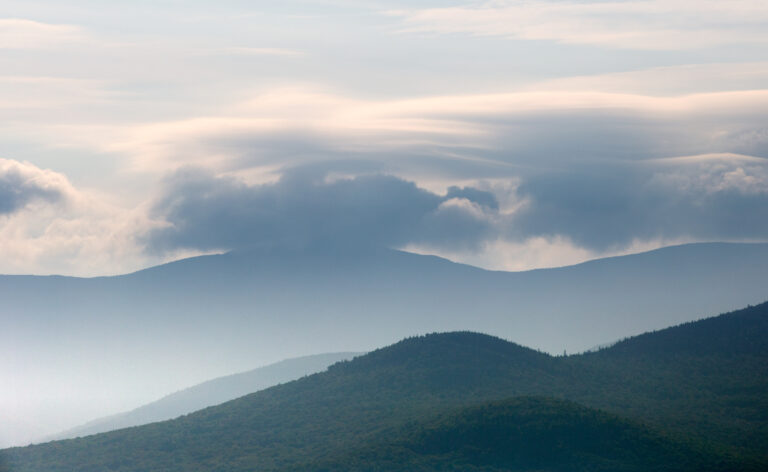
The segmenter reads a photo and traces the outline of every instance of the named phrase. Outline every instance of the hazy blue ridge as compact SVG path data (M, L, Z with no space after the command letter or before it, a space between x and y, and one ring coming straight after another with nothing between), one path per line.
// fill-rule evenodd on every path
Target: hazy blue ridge
M215 405L279 384L294 380L324 370L333 363L350 359L363 353L344 352L342 353L328 353L289 359L245 372L217 378L168 395L156 401L127 412L94 420L81 426L68 430L48 439L49 440L73 438L170 419L207 407Z
M73 375L98 384L100 374L116 375L116 366L130 359L132 371L119 380L121 385L147 390L163 381L171 370L197 373L181 386L237 370L250 369L254 358L289 358L310 353L340 351L367 351L417 333L469 330L491 334L552 353L579 352L615 340L764 301L768 278L768 244L711 243L677 246L641 254L598 260L570 267L513 273L483 270L434 257L382 249L350 254L329 249L293 252L249 251L193 258L121 276L85 279L68 277L0 276L0 311L8 314L0 331L0 357L18 359L26 375L12 381L24 392L24 378L45 377L53 389L60 383L68 383ZM69 346L77 346L77 355L63 359L59 354ZM61 365L66 369L49 369L50 365Z

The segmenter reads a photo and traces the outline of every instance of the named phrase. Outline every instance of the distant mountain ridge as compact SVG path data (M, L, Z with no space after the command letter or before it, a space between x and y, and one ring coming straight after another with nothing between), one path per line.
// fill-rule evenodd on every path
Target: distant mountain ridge
M329 366L337 362L350 359L364 353L354 352L328 353L289 359L245 372L214 379L168 395L156 401L130 411L94 420L81 426L68 430L47 439L49 440L64 439L90 435L170 419L231 400L260 390L324 370Z
M116 392L145 392L145 398L157 398L166 393L227 372L248 370L255 360L277 360L318 352L370 350L414 334L469 330L492 334L552 353L577 352L633 335L697 319L704 313L721 312L764 301L768 284L768 244L707 243L671 247L634 255L603 259L568 267L520 272L488 271L442 259L386 249L346 252L337 248L306 251L249 251L187 259L122 276L85 279L66 277L0 276L0 312L7 313L0 331L0 358L15 359L2 375L24 397L33 397L40 387L25 380L44 377L48 391L67 391L110 398ZM75 352L63 359L60 352Z
M306 300L321 311L344 309L343 318L367 315L358 309L368 302L386 302L387 309L394 305L406 311L410 322L425 332L444 329L440 324L506 335L556 354L565 348L574 353L623 337L695 319L708 310L727 310L764 301L764 288L768 283L768 243L699 243L664 248L644 253L593 260L572 266L517 272L489 271L439 258L383 249L348 254L343 252L238 252L185 259L125 275L87 279L57 276L0 276L0 291L4 308L13 306L33 316L51 316L43 310L55 304L66 315L79 308L103 308L112 315L123 315L121 308L126 304L148 309L147 317L162 313L164 319L176 319L178 310L186 310L187 316L208 317L213 309L218 316L257 312L265 322L271 316L263 310L277 306L282 313L301 314L298 308ZM591 325L595 342L580 340L560 323L568 323L568 329L596 318L606 323L606 327ZM472 327L456 318L456 310L474 310L472 321L488 326ZM406 296L416 307L397 305L398 296ZM404 329L400 338L415 330ZM457 285L443 291L450 281ZM683 296L697 294L700 300ZM369 315L365 322L377 321ZM648 308L659 308L662 314ZM442 296L434 297L436 289Z
M337 363L326 371L168 421L83 438L0 452L6 472L75 471L261 471L470 470L487 472L505 470L546 471L761 471L768 465L768 422L765 393L768 388L768 350L763 340L768 336L768 303L632 338L598 352L557 358L490 336L465 331L413 337L349 361ZM722 345L743 343L750 348L731 352ZM658 345L680 346L679 350L655 350ZM530 445L515 438L537 438Z

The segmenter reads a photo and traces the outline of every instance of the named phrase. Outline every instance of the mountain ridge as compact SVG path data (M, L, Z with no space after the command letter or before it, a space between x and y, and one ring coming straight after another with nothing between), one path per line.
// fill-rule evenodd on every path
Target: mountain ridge
M603 410L606 414L645 424L652 432L679 437L737 465L733 467L714 458L710 470L761 470L768 462L768 421L763 404L768 378L768 352L762 343L754 353L729 355L713 348L708 356L681 356L664 352L652 363L646 363L647 355L617 356L602 361L614 351L612 347L596 353L555 358L492 336L474 333L440 333L409 338L352 360L338 363L326 371L226 402L173 420L78 439L4 451L0 455L14 472L79 470L85 472L100 470L130 471L137 470L266 470L283 471L335 457L336 453L387 441L411 421L426 421L450 411L523 396L546 396L546 402L576 401L579 411ZM768 302L758 306L714 317L722 323L746 319L759 329L743 330L749 338L765 338ZM706 320L668 329L673 334L704 324ZM697 335L705 338L718 335L716 330L700 329ZM641 470L624 461L625 467L607 470ZM659 372L658 378L646 378L650 368ZM590 460L575 470L590 470ZM552 416L555 425L563 416Z
M562 268L511 273L487 271L437 258L384 249L346 254L338 250L319 253L254 252L204 256L121 276L81 279L62 277L0 276L0 311L15 314L4 321L0 336L0 357L14 359L14 364L0 365L0 375L16 386L19 398L36 398L40 387L28 379L46 378L46 391L67 391L102 402L103 406L37 437L140 403L227 372L248 370L255 364L320 352L341 351L367 351L413 334L469 330L493 334L549 353L578 352L636 334L699 318L702 313L722 312L764 300L768 277L768 244L704 243L660 249L654 252L619 257ZM31 401L24 408L26 418L47 408ZM120 399L114 392L142 392L142 398ZM73 354L64 359L57 353L65 351Z
M446 257L437 255L410 252L405 250L382 248L373 248L373 252L406 254L420 257L426 260L438 261L464 267L483 272L511 274L523 274L544 271L553 271L588 266L641 256L654 255L664 255L679 248L709 247L713 248L724 247L751 247L768 246L768 242L693 242L664 246L653 249L618 255L599 257L576 263L559 266L551 266L520 270L489 269L462 262L454 261ZM87 276L74 276L63 274L0 274L0 278L8 277L92 280L108 279L141 275L158 270L220 259L224 256L228 257L232 256L248 258L261 255L280 256L300 254L308 255L313 253L302 250L283 250L275 251L267 249L263 250L237 250L187 257L123 273L107 275ZM340 249L333 248L334 258L346 253Z

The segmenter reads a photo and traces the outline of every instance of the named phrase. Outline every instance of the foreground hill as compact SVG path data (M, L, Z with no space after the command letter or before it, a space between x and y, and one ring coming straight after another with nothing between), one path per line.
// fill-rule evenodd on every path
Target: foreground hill
M303 464L292 469L298 471L421 471L559 471L566 472L581 470L613 472L620 471L733 471L756 466L739 462L728 456L711 451L699 444L694 444L656 432L640 424L600 411L583 407L573 403L541 397L517 397L511 399L453 410L409 425L388 435L390 439Z
M762 301L768 284L768 244L692 244L628 256L604 259L569 267L516 273L487 271L437 258L384 249L350 252L319 248L298 252L245 252L192 258L123 276L86 279L61 277L0 276L0 312L13 314L5 318L0 333L0 358L14 360L0 365L0 377L14 385L17 395L30 405L17 403L14 413L32 420L41 388L48 392L67 392L55 408L45 408L44 420L52 420L57 411L72 411L89 405L68 405L65 399L90 398L102 400L99 411L85 412L80 422L139 403L225 373L249 369L255 363L335 350L366 351L416 333L469 330L492 334L552 353L576 352L617 339Z
M768 451L768 379L768 302L728 314L633 337L602 351L567 358L573 366L611 390L596 396L592 391L578 395L587 404L603 407L660 424L671 430L689 433L700 438L716 439L742 449Z
M81 426L65 431L48 440L63 439L90 435L103 432L170 419L231 400L279 384L294 380L324 370L330 365L340 361L350 359L363 353L329 353L290 359L241 373L214 379L168 395L156 401L127 412L95 420Z
M768 304L630 339L597 353L557 358L491 336L461 332L411 338L349 361L336 364L324 372L256 393L173 420L82 438L1 452L0 457L11 471L197 471L294 470L312 466L320 470L336 470L333 465L374 464L369 470L389 470L386 461L394 457L435 471L456 463L477 466L477 470L505 470L513 464L545 470L764 470L768 463L768 420L764 406L768 375L767 325ZM510 398L531 395L568 399L608 413L544 399L540 420L536 420L537 405ZM513 452L538 449L557 452L537 466L538 454L527 457ZM496 441L478 456L475 434L487 434ZM598 454L592 442L579 443L572 434L586 431L603 447ZM539 438L537 443L523 445L515 436ZM455 452L437 447L443 442L429 438L444 438ZM480 457L498 457L499 463L484 463ZM742 349L729 349L729 345L746 346ZM654 465L652 457L664 459Z

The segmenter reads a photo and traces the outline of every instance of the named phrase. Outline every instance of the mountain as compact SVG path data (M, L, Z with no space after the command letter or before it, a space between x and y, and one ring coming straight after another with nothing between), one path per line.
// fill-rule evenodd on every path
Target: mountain
M641 254L604 259L568 267L515 273L483 270L434 257L389 250L311 248L301 251L249 251L191 258L122 276L89 278L18 276L0 276L0 310L3 314L0 345L0 379L15 386L13 397L0 404L15 404L13 414L50 421L60 412L82 411L78 420L54 428L49 434L113 411L120 411L208 379L286 358L331 351L367 351L411 335L439 331L475 330L506 338L550 353L575 352L632 335L699 318L702 313L721 312L764 301L768 278L768 244L712 244L681 245Z
M463 408L406 426L392 434L393 438L340 453L336 456L302 464L289 470L304 471L354 471L389 470L428 471L460 470L465 471L564 471L584 470L612 472L619 471L677 471L738 470L742 465L726 456L680 439L661 434L642 425L601 411L583 407L571 402L542 397L518 397L510 399Z
M403 461L408 470L507 470L514 465L526 470L764 470L768 465L768 421L765 394L768 383L768 303L632 338L595 353L555 357L491 336L467 332L457 332L414 337L331 367L326 371L168 421L83 438L3 451L0 459L10 471L89 471L336 470L392 470L387 461ZM489 443L478 442L476 434L489 438Z
M363 353L343 352L345 353L329 353L290 359L245 372L217 378L168 395L158 400L130 411L91 421L83 425L63 432L48 439L50 440L79 437L170 419L231 400L272 386L294 380L324 370L329 366L337 362L350 359Z
M768 367L768 302L725 315L689 323L624 340L607 349L568 358L571 363L593 379L600 381L609 392L582 392L570 398L581 398L587 405L598 406L663 425L669 430L688 433L701 439L712 438L742 450L768 450Z

